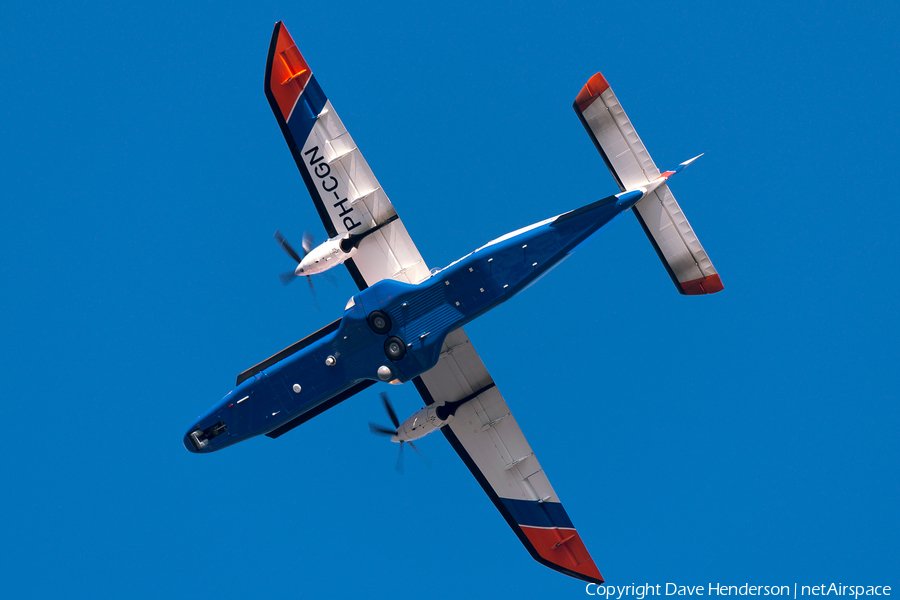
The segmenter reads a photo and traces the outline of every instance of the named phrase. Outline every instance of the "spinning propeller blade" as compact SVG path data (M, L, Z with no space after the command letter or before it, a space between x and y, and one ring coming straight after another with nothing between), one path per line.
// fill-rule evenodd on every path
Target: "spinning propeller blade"
M307 278L309 285L311 293L313 299L314 307L317 312L321 312L319 301L314 286L312 282L311 276L307 275Z
M391 436L395 435L396 430L392 430L386 427L370 422L369 423L369 427L371 432L375 434Z
M273 236L279 244L290 257L298 264L303 260L278 230L277 229ZM304 250L304 257L307 252L309 250ZM304 244L306 240L306 235L304 235Z
M399 428L399 421L386 393L382 392L381 397L386 410L395 428Z
M303 252L302 256L298 254L282 234L277 229L273 236L282 248L298 265L302 262L302 258L306 256L314 246L314 238L308 231L304 231L301 246ZM316 292L311 277L307 274L307 278L313 299L314 308L317 312L321 312L321 310ZM295 271L280 273L279 278L283 285L291 283L297 276ZM332 276L331 281L335 281Z
M304 231L302 239L301 246L304 251L304 256L309 253L314 246L314 239L311 233L307 231Z
M392 437L397 434L400 423L389 399L387 393L381 393L381 398L386 411L391 421L394 425L395 429L391 430L390 428L378 425L369 421L369 427L371 432L378 435L390 436ZM403 474L403 447L407 443L425 462L430 469L431 463L411 441L399 441L400 446L395 468L398 473Z
M282 272L279 276L278 276L283 285L287 285L292 282L296 279L296 275L294 271Z
M426 466L430 469L432 465L431 461L419 450L417 446L411 442L406 442L419 456L424 462Z
M398 456L395 466L395 469L399 474L403 475L403 449L404 445L401 441Z

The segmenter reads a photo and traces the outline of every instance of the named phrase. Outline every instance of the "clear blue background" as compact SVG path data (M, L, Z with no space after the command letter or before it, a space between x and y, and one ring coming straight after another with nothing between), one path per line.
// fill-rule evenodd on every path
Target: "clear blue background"
M369 434L367 421L386 421L374 387L276 441L259 438L210 456L192 456L180 444L188 424L229 390L237 373L338 317L354 286L342 269L337 288L320 281L321 312L315 312L303 281L283 289L275 275L292 267L271 236L277 227L298 244L304 229L324 233L263 94L263 70L273 23L283 19L431 266L443 266L496 236L618 191L570 106L580 87L599 69L607 76L657 164L665 169L704 151L708 154L673 181L672 188L725 282L725 292L709 297L680 297L634 219L621 220L535 287L466 328L609 583L756 584L899 584L897 337L898 11L892 3L492 3L218 2L14 3L0 7L0 198L0 363L3 375L0 483L0 584L4 597L177 598L320 597L535 598L583 597L584 585L534 563L441 435L421 441L431 469L410 452L403 477L393 471L397 447ZM402 418L422 405L412 386L389 389Z

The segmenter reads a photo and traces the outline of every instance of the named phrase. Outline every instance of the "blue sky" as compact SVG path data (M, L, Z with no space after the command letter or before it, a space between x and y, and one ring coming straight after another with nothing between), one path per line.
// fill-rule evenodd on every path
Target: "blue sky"
M208 457L189 454L180 443L188 424L229 390L237 373L335 319L356 288L342 270L337 286L318 285L322 312L315 312L304 284L282 288L276 275L292 266L271 238L276 228L298 243L304 229L325 234L263 94L263 70L273 23L283 19L429 264L441 267L494 237L618 191L570 106L578 90L596 70L605 74L660 168L707 152L671 186L721 275L726 289L713 297L680 297L634 219L622 220L522 295L466 328L608 582L898 585L898 283L897 199L898 8L888 3L554 3L342 4L137 2L113 6L27 2L0 7L3 218L0 222L0 357L5 381L0 498L0 586L8 597L252 598L281 597L580 597L584 585L534 563L441 435L422 441L431 469L410 453L404 477L393 471L396 447L368 433L367 421L385 421L375 387L280 438L252 440ZM402 419L422 404L411 385L389 390Z

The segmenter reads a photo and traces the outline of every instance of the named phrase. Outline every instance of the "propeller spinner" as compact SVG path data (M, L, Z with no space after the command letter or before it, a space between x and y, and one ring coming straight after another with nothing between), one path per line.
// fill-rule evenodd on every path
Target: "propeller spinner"
M310 252L314 245L314 238L308 231L304 231L301 246L303 254L299 255L282 234L277 229L273 236L282 248L297 264L295 270L279 274L279 278L283 285L287 285L302 275L303 267L302 269L303 260ZM318 298L311 278L308 273L306 276L316 309L319 310L319 305Z

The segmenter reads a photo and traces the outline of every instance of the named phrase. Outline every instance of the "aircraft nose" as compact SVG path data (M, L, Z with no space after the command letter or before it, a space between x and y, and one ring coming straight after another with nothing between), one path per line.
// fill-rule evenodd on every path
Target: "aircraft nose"
M208 444L208 440L205 438L204 431L195 426L183 437L183 446L189 451L193 453L200 453Z
M198 453L198 450L194 446L190 439L190 434L186 434L183 439L183 444L185 448L189 451L193 453Z
M186 449L194 453L206 453L229 444L227 442L223 445L221 439L211 445L212 440L225 433L228 427L224 421L219 420L205 428L201 426L209 421L201 419L201 422L193 426L183 438L183 443Z

